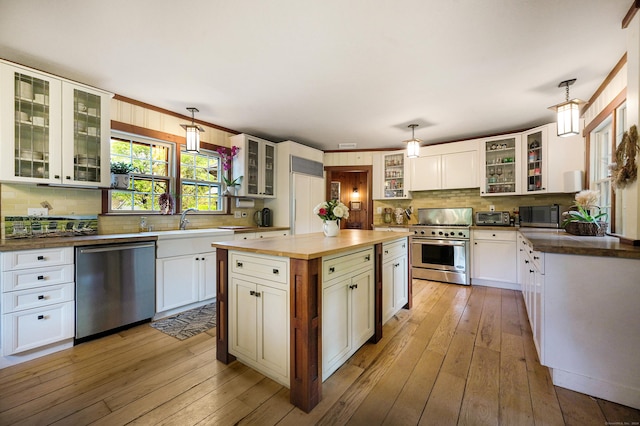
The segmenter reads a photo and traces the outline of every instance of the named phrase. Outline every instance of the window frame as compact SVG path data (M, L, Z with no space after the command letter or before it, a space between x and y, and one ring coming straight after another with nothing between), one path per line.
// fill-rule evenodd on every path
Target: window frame
M218 158L219 175L221 176L225 172L222 169L222 159L215 149L213 150L201 147L201 152L197 153L188 153L181 145L178 149L178 160L176 164L177 171L176 176L176 201L177 207L176 211L180 212L184 211L183 205L183 195L182 193L183 181L192 182L196 187L199 185L207 185L210 187L218 187L221 206L219 210L198 210L198 214L225 215L230 213L230 208L228 198L223 195L223 180L213 181L203 181L195 179L182 178L182 161L183 155L188 156L202 155L202 151L205 151L205 155Z

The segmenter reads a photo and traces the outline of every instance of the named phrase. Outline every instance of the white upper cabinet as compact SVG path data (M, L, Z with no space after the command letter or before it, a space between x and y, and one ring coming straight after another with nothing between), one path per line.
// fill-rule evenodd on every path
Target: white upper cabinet
M110 183L109 156L110 102L111 94L6 62L0 62L0 136L3 142L2 149L0 178L4 181L32 183L66 184L77 186L108 187Z
M238 196L257 198L275 198L276 194L275 187L276 182L275 178L276 158L276 144L259 138L244 134L240 134L230 138L232 143L240 148L238 156L233 162L232 179L243 176L242 182L238 191Z
M542 126L526 132L522 133L522 151L524 158L522 163L526 165L523 167L522 192L523 194L548 192L548 165L549 153L548 134L546 126Z
M404 199L411 198L409 191L410 186L409 167L408 159L404 150L399 151L380 153L373 156L373 199Z
M452 143L422 147L418 158L410 159L410 179L412 191L470 188L478 187L478 154L477 141L464 141Z
M487 139L481 140L480 145L480 192L482 196L513 195L520 193L521 179L521 134L510 134Z

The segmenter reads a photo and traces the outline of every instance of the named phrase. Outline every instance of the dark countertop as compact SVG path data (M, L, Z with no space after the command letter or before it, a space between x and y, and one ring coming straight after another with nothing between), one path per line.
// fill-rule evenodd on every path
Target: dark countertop
M46 248L86 246L91 245L124 243L150 241L155 241L158 239L157 234L163 231L155 231L157 232L141 233L116 234L77 236L67 237L11 239L4 239L0 240L0 252L19 250L26 250ZM236 233L242 233L265 232L285 230L290 229L287 227L233 227L230 226L226 227L216 227L219 229L225 229L232 230Z
M618 238L609 236L600 237L588 236L578 236L570 234L563 230L536 228L518 228L519 232L532 244L534 250L547 253L554 253L579 255L598 256L640 259L640 247L625 244L621 244Z

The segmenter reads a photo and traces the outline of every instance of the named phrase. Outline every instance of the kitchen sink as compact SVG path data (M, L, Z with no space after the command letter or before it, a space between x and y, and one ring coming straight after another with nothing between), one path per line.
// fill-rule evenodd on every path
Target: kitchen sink
M175 256L190 255L212 251L211 243L216 242L233 240L233 230L217 229L201 229L148 232L144 233L146 235L156 235L158 239L156 245L157 249L156 254L156 258L162 258Z

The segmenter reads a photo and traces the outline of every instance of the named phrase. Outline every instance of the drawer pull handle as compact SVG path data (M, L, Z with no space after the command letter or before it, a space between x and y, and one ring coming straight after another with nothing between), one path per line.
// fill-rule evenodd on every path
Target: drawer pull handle
M533 259L535 260L539 260L539 257L538 256L534 256Z
M353 284L355 285L350 285L349 287L351 290L356 289L357 289L357 284Z
M406 248L406 245L404 244L402 244L402 248Z
M238 268L242 268L243 267L243 263L238 261L237 260L236 265Z
M335 272L335 267L330 267L329 269L329 273L331 273Z
M44 315L38 315L37 318L39 320L43 320L45 318Z
M366 255L368 256L365 256L365 261L370 261L370 255Z
M530 273L534 273L534 270L529 270Z
M387 250L385 250L385 254L388 254L390 252Z
M38 277L37 275L37 280L44 280L45 278L44 276L40 275Z
M259 292L255 292L255 297L260 297L261 295L261 293Z
M37 255L37 260L45 260L45 257L41 255L39 255L38 257Z
M392 266L396 267L399 267L400 265L400 263L397 263Z
M42 300L46 298L45 297L44 295L39 295L38 298L38 300Z
M279 274L279 270L277 269L273 269L273 274L277 274L275 275Z
M495 235L497 234L492 234L493 237L497 236Z

